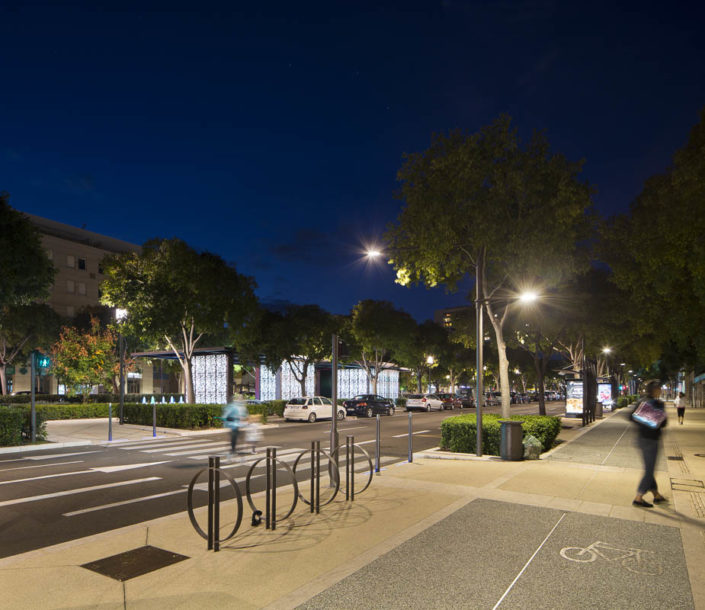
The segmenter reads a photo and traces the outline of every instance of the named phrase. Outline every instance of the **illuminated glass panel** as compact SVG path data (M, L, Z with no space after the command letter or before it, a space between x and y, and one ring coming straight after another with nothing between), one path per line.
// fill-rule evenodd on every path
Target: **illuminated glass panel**
M293 397L297 397L301 396L301 385L292 372L291 366L287 363L283 363L281 369L282 376L281 387L282 399L286 400ZM315 396L315 370L313 366L309 366L306 379L306 396ZM300 378L300 374L297 370L297 374ZM304 365L300 364L301 368Z
M195 399L197 403L208 404L225 404L227 400L228 388L228 358L226 354L216 354L212 355L200 355L192 357L192 369Z
M262 365L260 368L260 400L276 400L276 375L266 366Z

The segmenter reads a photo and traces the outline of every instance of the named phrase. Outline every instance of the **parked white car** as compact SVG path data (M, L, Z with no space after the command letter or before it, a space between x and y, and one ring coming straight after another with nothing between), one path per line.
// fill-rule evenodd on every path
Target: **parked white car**
M406 396L406 411L419 409L420 410L431 411L432 409L443 410L444 408L443 400L437 394L411 394Z
M332 406L332 400L326 397L316 396L314 397L299 397L290 399L285 406L283 414L286 421L296 420L305 421L312 423L322 419L331 419L333 411ZM345 409L339 405L337 411L337 419L342 421L345 417Z

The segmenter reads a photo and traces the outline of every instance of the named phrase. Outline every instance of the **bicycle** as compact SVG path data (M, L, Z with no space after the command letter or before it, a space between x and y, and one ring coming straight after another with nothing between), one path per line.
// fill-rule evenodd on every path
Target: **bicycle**
M621 548L605 542L597 541L586 547L565 547L559 552L563 558L573 562L584 563L594 562L598 556L608 561L619 561L624 568L634 573L650 575L659 575L663 573L663 567L656 557L653 551L634 548Z

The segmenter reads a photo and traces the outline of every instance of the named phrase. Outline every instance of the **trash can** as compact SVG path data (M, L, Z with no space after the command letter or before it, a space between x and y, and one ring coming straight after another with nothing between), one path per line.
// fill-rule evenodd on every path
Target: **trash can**
M599 401L596 402L595 413L595 418L598 419L602 419L603 417L603 403Z
M523 438L522 421L510 420L500 420L501 428L501 435L500 454L502 459L514 461L522 460L524 451L522 442Z

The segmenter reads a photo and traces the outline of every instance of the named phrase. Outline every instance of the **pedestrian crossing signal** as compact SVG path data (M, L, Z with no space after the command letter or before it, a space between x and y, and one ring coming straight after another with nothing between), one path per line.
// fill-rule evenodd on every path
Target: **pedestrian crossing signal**
M42 369L49 368L51 364L51 360L49 356L40 353L36 353L36 359L37 367Z

